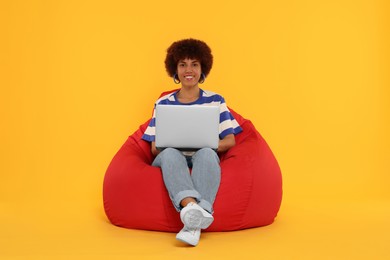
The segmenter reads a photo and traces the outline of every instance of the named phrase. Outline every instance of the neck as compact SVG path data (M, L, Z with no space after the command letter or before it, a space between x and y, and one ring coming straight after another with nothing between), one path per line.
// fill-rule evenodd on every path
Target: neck
M199 98L200 94L200 90L198 86L195 86L190 88L186 87L183 87L178 91L177 96L180 102L185 103L190 103L195 101Z
M199 85L196 85L192 87L186 87L182 86L179 92L179 94L183 97L192 97L197 96L198 98L200 89L198 86Z

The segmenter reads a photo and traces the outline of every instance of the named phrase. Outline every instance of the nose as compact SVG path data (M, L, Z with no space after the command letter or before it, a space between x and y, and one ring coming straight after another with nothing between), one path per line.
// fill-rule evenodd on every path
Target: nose
M185 68L185 72L192 72L193 69L192 66L186 66Z

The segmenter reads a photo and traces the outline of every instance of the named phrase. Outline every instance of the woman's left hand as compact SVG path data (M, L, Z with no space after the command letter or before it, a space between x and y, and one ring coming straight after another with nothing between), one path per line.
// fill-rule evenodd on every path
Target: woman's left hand
M225 152L235 145L235 138L234 134L230 134L226 136L221 140L219 141L219 145L217 151L219 153Z

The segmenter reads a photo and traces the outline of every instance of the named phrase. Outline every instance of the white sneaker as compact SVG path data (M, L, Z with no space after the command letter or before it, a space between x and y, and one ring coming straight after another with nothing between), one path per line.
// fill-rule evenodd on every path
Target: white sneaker
M196 203L189 203L188 205L181 210L180 215L182 221L185 226L185 228L190 229L205 229L210 226L214 219L212 215L206 211Z
M201 232L200 229L190 229L185 227L176 235L176 239L185 243L195 246L198 244L200 237Z

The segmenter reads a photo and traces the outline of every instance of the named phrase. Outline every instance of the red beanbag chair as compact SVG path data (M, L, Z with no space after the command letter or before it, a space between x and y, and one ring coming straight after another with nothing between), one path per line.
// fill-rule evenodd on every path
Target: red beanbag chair
M221 182L214 205L214 223L205 231L230 231L262 226L271 224L276 216L280 207L282 196L282 180L279 166L272 152L265 141L256 130L252 123L231 110L231 112L243 129L243 132L236 136L236 145L220 157L221 163ZM178 232L183 227L179 214L173 206L163 182L162 174L160 168L151 166L153 159L149 143L141 139L143 133L148 125L149 121L141 125L137 131L130 136L114 157L108 168L104 179L103 192L104 207L108 219L115 225L127 228L174 232Z

